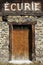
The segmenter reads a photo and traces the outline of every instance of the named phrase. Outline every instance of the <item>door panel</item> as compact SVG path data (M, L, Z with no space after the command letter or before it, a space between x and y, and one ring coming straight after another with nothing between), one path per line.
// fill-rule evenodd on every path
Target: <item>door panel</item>
M29 29L13 29L12 32L12 59L29 59Z

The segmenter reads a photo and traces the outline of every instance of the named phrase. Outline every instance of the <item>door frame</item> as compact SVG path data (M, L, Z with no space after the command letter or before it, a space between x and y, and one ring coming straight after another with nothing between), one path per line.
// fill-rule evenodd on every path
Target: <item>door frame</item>
M37 22L36 21L34 22L22 23L9 22L8 25L9 23L9 60L13 59L12 58L12 44L11 46L12 41L11 34L12 36L11 32L12 34L13 26L12 28L13 24L16 25L29 25L27 26L31 25L32 26L31 30L32 38L32 58L29 60L36 60L35 55L36 55L35 50L35 25ZM30 56L31 56L31 55L30 54Z

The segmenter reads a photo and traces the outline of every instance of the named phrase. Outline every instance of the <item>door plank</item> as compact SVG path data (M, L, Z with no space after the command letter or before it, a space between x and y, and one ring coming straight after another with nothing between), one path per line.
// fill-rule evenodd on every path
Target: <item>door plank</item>
M12 55L14 59L29 59L29 30L27 29L19 30L21 29L14 29L16 30L12 30Z

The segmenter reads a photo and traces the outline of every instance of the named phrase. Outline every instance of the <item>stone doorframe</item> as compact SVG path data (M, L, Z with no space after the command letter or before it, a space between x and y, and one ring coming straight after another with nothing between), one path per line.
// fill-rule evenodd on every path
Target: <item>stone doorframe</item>
M23 23L19 22L18 23L16 22L8 22L9 28L9 60L11 60L11 54L12 56L11 47L12 49L11 42L11 30L13 29L12 25L31 25L32 27L32 60L36 60L35 55L36 55L35 50L35 23L36 25L37 21L31 21L33 22L29 21L31 22L23 22L25 23L21 22Z

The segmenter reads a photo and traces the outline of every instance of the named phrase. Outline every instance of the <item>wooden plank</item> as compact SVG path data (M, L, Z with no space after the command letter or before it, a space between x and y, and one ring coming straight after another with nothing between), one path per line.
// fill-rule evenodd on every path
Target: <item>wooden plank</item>
M35 60L35 25L32 25L32 59Z
M12 36L11 38L12 34L12 25L10 26L9 24L9 60L11 60L12 56L12 43L11 45L12 41Z
M29 36L29 30L27 29L20 29L22 30L18 29L13 29L12 32L12 55L14 59L29 59L29 38L28 40Z
M19 23L15 22L8 22L9 25L34 25L38 22L36 21L29 21L27 22L17 22Z

